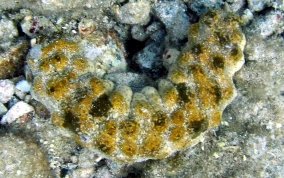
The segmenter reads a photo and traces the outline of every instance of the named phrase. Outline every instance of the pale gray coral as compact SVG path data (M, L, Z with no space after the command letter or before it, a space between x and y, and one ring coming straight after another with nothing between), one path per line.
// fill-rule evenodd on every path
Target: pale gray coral
M187 36L187 30L189 26L189 18L186 12L187 8L185 4L181 2L175 1L165 1L163 2L158 2L155 4L155 8L154 8L156 16L161 20L166 27L166 29L172 41L177 41L185 39Z
M262 16L260 16L254 20L250 27L247 29L249 34L258 34L260 37L265 38L273 34L273 33L280 34L284 29L284 14L282 11L276 10L271 10Z

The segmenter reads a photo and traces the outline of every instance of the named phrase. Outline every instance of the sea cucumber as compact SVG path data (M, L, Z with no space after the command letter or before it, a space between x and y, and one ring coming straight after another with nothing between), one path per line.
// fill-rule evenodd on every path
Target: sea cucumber
M98 32L86 35L71 37L63 37L53 40L45 41L31 49L27 62L34 76L32 93L33 97L44 104L51 112L51 120L55 125L72 130L78 143L96 150L101 154L110 159L126 163L135 162L151 159L164 158L179 150L185 149L200 139L200 135L210 128L219 124L222 116L223 111L236 95L232 78L235 72L241 68L244 62L243 50L245 45L245 37L239 26L240 19L236 16L220 10L210 10L201 16L199 22L190 26L187 45L178 58L170 68L167 77L157 81L159 87L145 86L140 92L133 92L129 86L118 86L108 80L104 79L104 74L110 72L122 72L126 70L123 48L114 35Z

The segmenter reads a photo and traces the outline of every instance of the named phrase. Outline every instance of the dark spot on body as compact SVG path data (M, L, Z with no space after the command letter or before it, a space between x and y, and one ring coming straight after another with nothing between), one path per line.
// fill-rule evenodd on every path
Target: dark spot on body
M98 117L107 116L109 110L111 109L112 105L110 101L108 96L104 94L104 95L101 96L94 101L93 102L91 107L90 114L95 117Z
M67 111L64 115L64 122L63 127L68 128L73 131L76 131L77 127L78 129L80 125L79 120L79 118L70 111Z
M201 120L193 121L189 123L188 128L193 135L192 137L194 138L198 136L201 132L205 131L208 127L208 122L204 119Z
M214 88L214 90L216 98L216 102L218 105L221 100L222 96L222 92L219 86L217 85L215 85Z
M214 67L223 69L225 65L225 58L224 58L221 56L216 56L214 57L213 58L213 63Z
M193 45L192 49L191 49L194 54L198 55L202 53L203 53L204 49L204 46L202 44L198 44L194 46Z
M184 83L179 84L177 85L177 89L179 94L179 101L186 103L188 103L190 101L190 97L193 97L193 95L190 91L190 88L186 86L186 84Z

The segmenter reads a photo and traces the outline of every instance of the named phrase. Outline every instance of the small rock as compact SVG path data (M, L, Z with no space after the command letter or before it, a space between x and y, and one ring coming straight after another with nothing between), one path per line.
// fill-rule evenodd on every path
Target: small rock
M89 19L83 18L80 22L78 26L78 29L81 34L91 34L95 29L94 21L91 19Z
M116 6L114 10L115 15L119 22L120 21L121 23L130 24L139 24L144 25L148 23L150 19L150 13L151 7L149 2L145 0L141 0L143 1L131 2L129 2L123 6L121 7Z
M163 30L163 25L161 23L157 22L153 22L152 24L148 26L146 30L146 34L149 35L152 40L156 42L160 42L163 41L163 40L166 35L166 33L164 29Z
M242 8L244 6L245 2L244 0L226 0L226 4L230 10L230 11L235 12L236 12Z
M163 71L162 67L162 62L160 59L161 56L163 51L163 45L160 43L151 42L143 49L136 54L133 58L133 59L139 66L142 72L154 78L158 77Z
M35 37L39 35L42 35L49 36L56 32L57 32L57 28L55 26L48 18L41 16L28 16L24 18L24 19L21 23L21 27L24 33L30 37Z
M138 25L134 25L131 29L131 34L133 39L135 39L139 41L144 41L148 36L145 32L145 27Z
M198 14L196 15L200 15L207 11L207 10L217 8L221 8L221 6L223 2L223 0L191 0L193 1L189 1L189 6L191 9L192 10Z
M15 121L19 118L28 114L29 113L34 111L34 108L26 103L22 101L20 101L14 105L3 117L1 121L1 124L9 124Z
M14 21L12 21L4 18L0 20L0 39L1 43L5 41L9 41L18 36L18 31L14 23L12 22Z
M4 115L7 111L7 109L5 105L1 103L0 104L0 116Z
M176 41L185 39L187 36L187 32L189 25L189 18L187 14L186 15L187 8L185 4L181 2L175 1L166 1L160 2L156 3L155 9L156 15L163 23L166 27L166 29L172 40L172 41Z
M170 49L166 49L163 54L163 64L168 70L175 62L176 64L176 61L180 53L181 52L174 48L168 48Z
M10 100L13 95L15 91L15 87L12 81L11 81L7 79L5 80L0 80L0 102L2 103L6 103Z
M26 95L24 99L25 102L28 103L30 102L32 98L31 95Z
M284 28L284 14L282 11L278 11L272 10L268 12L263 16L261 16L253 21L253 22L249 27L249 33L254 34L256 34L262 38L265 38L273 34L273 33L277 34L277 33L281 34Z
M269 0L248 0L248 7L253 11L260 11L264 9L266 5L267 4L271 1Z
M22 81L17 82L15 88L16 86L16 89L20 90L22 92L26 93L30 92L31 86L31 84L25 80L20 80Z
M242 16L241 17L243 25L244 24L248 24L253 18L253 14L250 9L246 9L245 11L244 9Z

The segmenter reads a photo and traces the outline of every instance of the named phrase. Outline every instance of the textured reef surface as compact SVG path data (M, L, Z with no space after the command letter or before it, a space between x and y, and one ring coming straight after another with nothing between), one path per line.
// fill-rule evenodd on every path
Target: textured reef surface
M80 144L93 149L110 159L126 163L166 157L197 142L205 131L209 128L219 124L225 107L232 101L236 94L232 78L235 72L241 68L244 62L243 51L245 44L245 36L240 30L238 17L220 10L211 10L201 16L198 23L192 24L189 29L188 43L177 59L173 61L166 78L159 79L156 86L145 86L140 92L133 92L130 86L118 85L103 77L108 73L125 72L127 67L122 46L113 34L96 31L92 34L72 37L63 37L51 40L44 39L31 49L27 58L28 65L34 77L32 88L32 96L45 105L51 112L52 123L60 127L68 128L73 131L75 140Z

